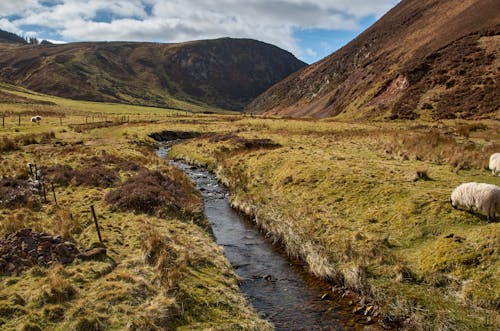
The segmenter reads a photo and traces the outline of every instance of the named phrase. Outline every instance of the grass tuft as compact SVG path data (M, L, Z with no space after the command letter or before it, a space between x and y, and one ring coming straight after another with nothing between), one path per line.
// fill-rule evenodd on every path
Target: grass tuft
M68 279L66 273L61 265L57 265L48 271L47 278L48 283L43 290L41 299L43 303L60 304L72 299L77 295L77 291Z

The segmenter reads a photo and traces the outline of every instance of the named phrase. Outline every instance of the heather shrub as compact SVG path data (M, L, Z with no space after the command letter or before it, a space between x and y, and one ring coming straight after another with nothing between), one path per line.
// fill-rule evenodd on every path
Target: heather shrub
M63 186L68 186L71 181L75 175L75 171L72 167L68 165L63 165L58 164L48 167L42 166L40 170L41 170L42 176L50 182Z
M197 216L201 211L201 200L188 180L174 180L180 176L177 172L181 171L173 167L168 170L173 173L169 176L166 176L159 171L143 170L120 185L117 189L110 192L105 196L105 200L117 210L126 211L133 211L139 213L145 213L164 217L169 215Z
M0 151L5 152L13 151L18 149L19 148L17 144L14 140L4 136L0 142Z
M110 169L100 165L94 165L75 171L75 174L71 182L76 185L89 186L102 187L104 188L112 186L120 180L117 170L113 169Z

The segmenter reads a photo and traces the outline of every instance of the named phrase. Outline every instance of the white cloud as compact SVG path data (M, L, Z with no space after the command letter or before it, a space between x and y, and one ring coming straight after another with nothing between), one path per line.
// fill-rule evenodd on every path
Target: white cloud
M24 33L23 26L38 25L57 31L61 39L72 41L92 41L109 40L174 42L221 37L225 36L257 39L274 44L297 54L307 53L314 50L301 50L293 35L295 29L357 30L359 19L369 16L379 17L395 4L397 0L271 0L251 0L247 1L231 0L59 0L11 0L0 2L0 27L13 32ZM96 17L103 13L107 13L106 18L112 18L111 22L96 22ZM146 4L151 10L151 16L146 9Z
M317 52L311 49L312 48L308 48L305 50L305 54L308 56L313 57L317 56Z
M3 18L1 19L0 20L0 29L14 33L19 34L21 34L23 31L20 29L14 24L8 20L4 18Z

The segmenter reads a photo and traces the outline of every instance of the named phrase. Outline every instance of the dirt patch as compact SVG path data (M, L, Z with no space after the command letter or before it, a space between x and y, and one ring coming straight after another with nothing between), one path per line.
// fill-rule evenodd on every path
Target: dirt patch
M48 266L54 263L68 264L72 262L79 252L74 243L65 241L59 236L52 236L46 233L33 232L30 228L20 230L15 233L10 234L0 239L0 274L13 275L17 275L31 267L36 266Z

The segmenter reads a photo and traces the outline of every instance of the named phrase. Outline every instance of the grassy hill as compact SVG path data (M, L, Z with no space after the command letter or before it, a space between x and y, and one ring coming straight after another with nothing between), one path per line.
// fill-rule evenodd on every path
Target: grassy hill
M272 85L305 65L291 54L275 46L254 40L224 38L213 40L205 40L174 44L113 42L30 45L11 43L0 43L0 79L8 83L24 87L42 93L80 100L121 103L193 110L197 107L240 110L256 96Z

